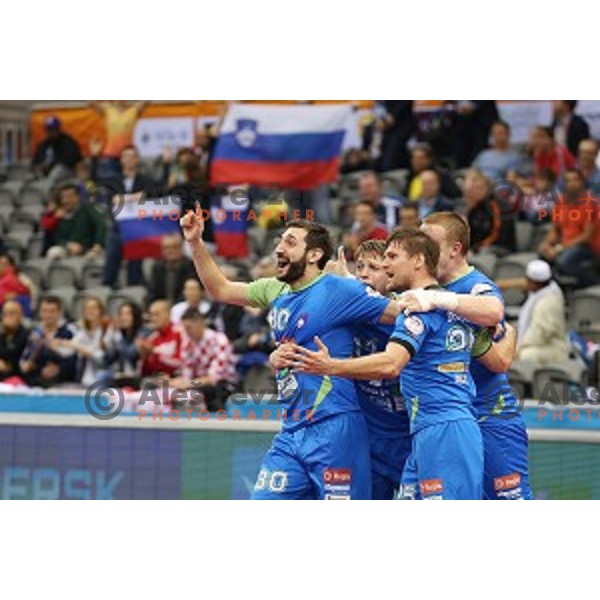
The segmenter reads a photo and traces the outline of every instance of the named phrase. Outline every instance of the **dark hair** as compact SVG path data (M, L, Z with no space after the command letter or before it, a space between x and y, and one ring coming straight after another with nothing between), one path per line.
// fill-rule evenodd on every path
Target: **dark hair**
M133 318L133 322L131 331L131 335L125 335L129 339L133 339L141 329L143 324L143 316L141 307L136 303L128 300L119 305L118 312L119 314L124 307L129 307L131 310ZM122 329L122 333L125 333Z
M548 126L537 126L538 131L540 131L544 133L549 137L554 140L554 132L552 128Z
M16 267L16 262L14 257L10 254L7 252L0 252L0 258L6 258L9 263L12 267Z
M393 244L400 245L410 258L419 254L423 256L426 268L430 276L435 277L440 254L440 249L438 244L434 240L418 229L410 228L400 228L389 237L386 243L386 248Z
M375 206L370 202L366 200L361 200L355 204L355 208L356 207L363 205L364 206L368 206L372 213L375 214Z
M329 231L322 225L318 223L304 219L296 219L288 222L285 227L284 232L291 228L300 228L307 232L305 240L307 250L320 249L324 252L318 263L318 268L323 269L333 254L333 243Z
M80 195L80 191L79 186L75 183L71 181L70 181L62 183L59 187L57 191L59 199L62 192L63 192L67 190L73 190L78 196Z
M376 255L380 257L383 257L386 247L386 242L382 240L366 240L360 244L355 252L355 258L357 258L361 255Z
M551 169L547 168L543 168L538 171L536 175L546 180L552 184L554 184L557 180L557 176L555 172Z
M41 307L42 303L53 304L57 306L61 312L63 308L63 303L60 297L52 295L47 295L41 297L39 301L38 307Z
M136 146L132 144L128 144L121 149L120 154L121 156L125 151L129 150L133 150L139 157L139 152Z
M574 168L569 168L564 171L564 175L565 179L568 174L576 174L582 182L585 182L586 180L585 176L583 174L580 169Z
M467 220L462 216L456 213L448 211L443 211L429 214L422 223L432 225L438 225L444 228L447 237L451 243L460 242L462 249L462 255L466 256L470 248L470 228Z
M414 152L418 151L422 151L427 157L428 158L433 161L434 155L433 150L430 144L426 143L419 143L413 147L412 151L411 152L411 156Z
M191 307L186 309L182 315L181 320L185 321L189 320L196 321L204 319L204 315L196 308Z
M507 122L500 119L493 123L492 127L499 125L501 126L509 133L511 132L511 128L509 124Z
M577 105L578 101L574 100L576 101L562 101L568 108L571 111L569 112L574 112L575 109Z

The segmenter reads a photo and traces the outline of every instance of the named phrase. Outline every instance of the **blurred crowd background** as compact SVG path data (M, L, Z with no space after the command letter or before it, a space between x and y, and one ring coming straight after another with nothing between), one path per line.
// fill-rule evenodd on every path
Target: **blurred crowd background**
M21 145L31 144L30 152L3 153L0 177L0 385L40 387L88 386L97 382L134 389L167 381L171 387L199 390L209 410L221 408L229 394L238 390L275 390L267 355L273 348L265 311L222 305L211 300L202 288L180 234L165 235L160 241L160 256L126 261L123 257L123 242L115 215L115 197L138 194L150 199L177 194L186 209L198 203L209 212L225 206L233 188L211 187L210 168L220 123L219 117L196 129L192 142L181 146L165 143L156 157L143 156L133 140L136 124L146 102L92 102L87 108L104 122L104 135L79 141L65 130L60 116L45 113L42 137L20 140ZM344 148L337 181L308 191L236 185L235 194L242 193L245 211L254 210L259 218L246 220L233 245L219 237L219 227L208 220L204 235L229 278L246 281L275 274L271 252L286 220L293 215L313 217L327 226L352 265L354 251L364 240L383 239L397 226L415 226L432 211L455 211L464 215L471 227L471 263L495 279L506 293L507 317L519 327L519 350L510 376L522 395L540 397L547 381L558 381L589 395L598 384L597 343L600 339L600 188L599 147L585 118L577 114L577 101L552 101L551 123L531 124L527 140L514 143L510 125L502 120L495 101L444 101L424 118L412 101L380 101L357 105L356 136Z

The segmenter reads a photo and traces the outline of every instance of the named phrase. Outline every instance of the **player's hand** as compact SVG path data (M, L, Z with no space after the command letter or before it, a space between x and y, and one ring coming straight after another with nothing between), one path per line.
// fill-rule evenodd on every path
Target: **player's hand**
M339 246L337 254L337 260L330 259L325 266L324 271L325 273L338 275L344 277L351 277L352 275L348 268L346 259L345 255L345 251L343 246Z
M274 351L270 354L269 360L272 367L278 370L281 369L294 367L294 360L295 356L294 349L294 344L288 343L282 344Z
M456 308L458 301L455 293L431 290L410 290L402 294L398 300L399 305L401 310L408 314L415 312L429 312L436 309L440 309L452 311Z
M192 210L188 210L186 215L180 219L180 224L186 241L191 244L201 242L204 229L204 219L202 214L202 210L199 204L197 204L195 212Z
M301 346L294 344L293 348L294 356L294 371L298 372L302 372L320 375L327 375L333 373L333 360L330 355L327 346L322 342L318 336L315 336L314 340L318 350L314 351L309 350Z

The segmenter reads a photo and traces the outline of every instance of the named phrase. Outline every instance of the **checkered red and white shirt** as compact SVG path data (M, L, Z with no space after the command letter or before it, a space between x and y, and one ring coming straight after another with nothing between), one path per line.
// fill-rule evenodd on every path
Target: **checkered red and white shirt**
M238 377L235 367L236 361L231 344L226 335L220 332L207 328L203 337L199 342L195 342L184 336L182 349L183 365L182 374L185 379L193 380L201 377L210 376L214 381L225 380L236 382Z

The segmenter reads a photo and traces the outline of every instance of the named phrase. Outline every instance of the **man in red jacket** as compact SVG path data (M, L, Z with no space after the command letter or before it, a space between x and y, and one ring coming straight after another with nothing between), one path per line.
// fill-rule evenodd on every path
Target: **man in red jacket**
M152 376L163 375L168 378L173 377L180 371L181 361L181 339L180 334L173 326L170 320L170 304L163 300L157 300L150 305L149 313L153 329L152 333L137 342L138 350L143 360L142 369L142 376Z
M0 308L7 299L14 299L20 296L30 296L30 290L18 277L15 267L14 260L9 254L0 254Z

